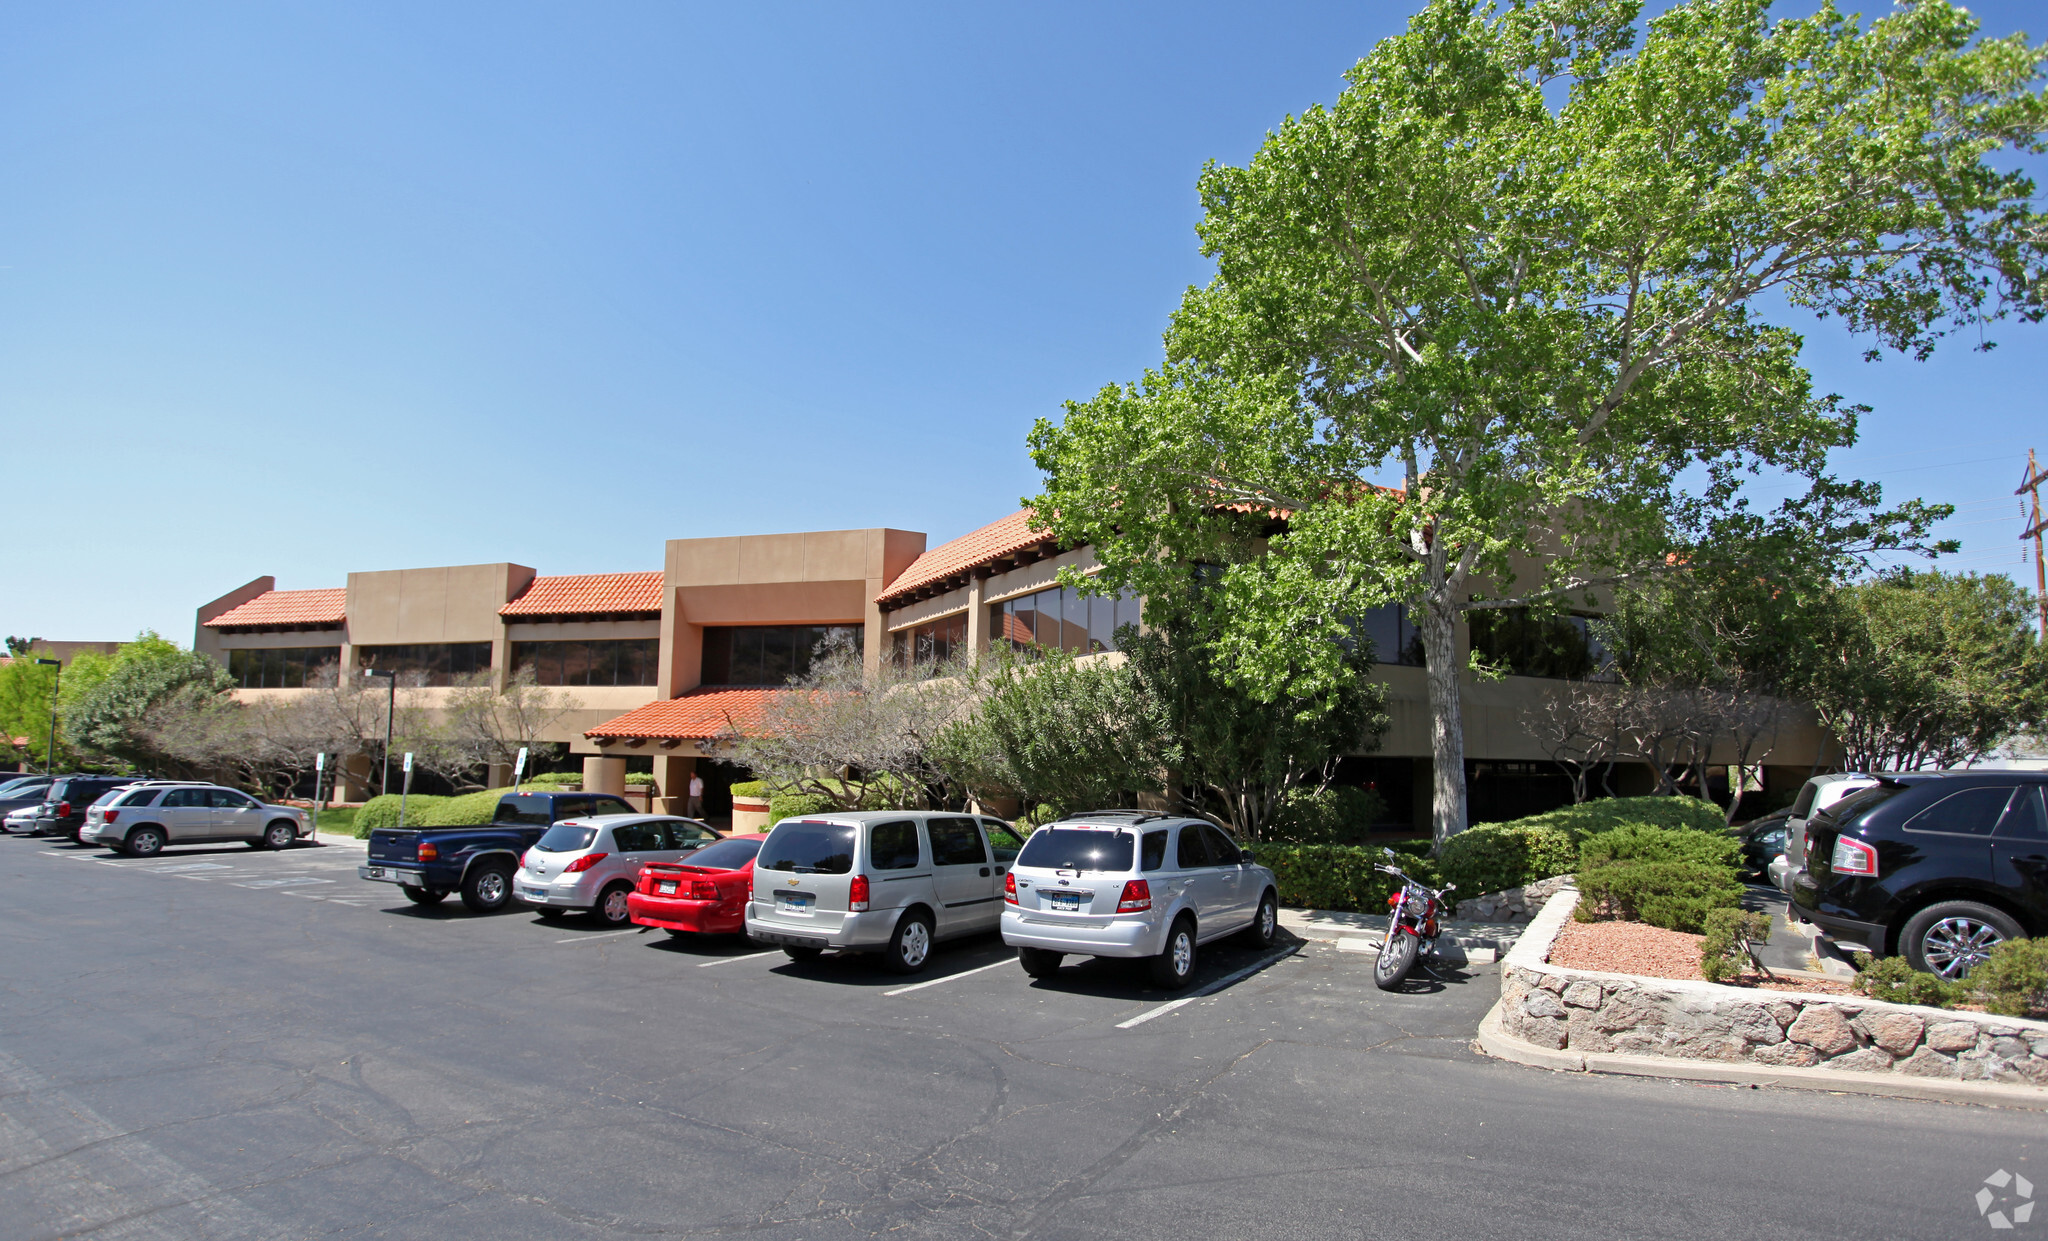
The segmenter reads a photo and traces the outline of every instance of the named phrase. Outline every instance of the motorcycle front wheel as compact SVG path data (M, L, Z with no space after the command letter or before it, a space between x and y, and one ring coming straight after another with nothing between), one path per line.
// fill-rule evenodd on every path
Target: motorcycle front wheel
M1397 987L1408 974L1418 956L1420 941L1412 934L1400 929L1390 929L1386 942L1382 946L1373 968L1373 979L1378 989L1391 990Z

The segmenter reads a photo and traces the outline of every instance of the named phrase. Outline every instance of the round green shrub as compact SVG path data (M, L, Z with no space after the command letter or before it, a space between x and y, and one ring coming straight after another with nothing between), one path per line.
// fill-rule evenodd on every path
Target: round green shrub
M1266 831L1268 839L1278 842L1303 844L1352 842L1364 839L1373 827L1386 817L1385 801L1374 791L1355 786L1334 786L1296 792L1288 798Z
M1987 960L1973 969L1968 976L1967 985L1978 992L1986 1008L1994 1014L2017 1017L2036 1015L2048 1010L2048 940L2012 939L1996 945Z
M1387 861L1378 849L1359 846L1263 843L1252 846L1257 862L1273 870L1279 902L1291 907L1383 914L1399 880L1375 870L1375 865ZM1433 862L1403 853L1396 864L1418 881L1435 888L1443 882Z
M1439 853L1438 865L1445 881L1456 884L1459 893L1467 898L1516 887L1573 871L1579 858L1574 838L1561 828L1526 819L1506 823L1477 825L1450 838Z
M1714 910L1738 908L1744 890L1731 869L1691 861L1630 859L1593 866L1582 866L1575 879L1582 895L1574 916L1585 923L1612 916L1688 933L1702 933L1707 918Z
M763 797L766 792L766 782L758 780L732 783L729 790L731 797L757 799Z
M1732 877L1739 873L1741 858L1740 843L1733 837L1721 832L1705 832L1630 823L1585 839L1579 850L1579 866L1587 868L1623 861L1682 861L1726 869Z
M771 796L770 801L769 819L771 824L777 823L786 818L800 818L826 813L838 808L833 799L821 794L779 793Z

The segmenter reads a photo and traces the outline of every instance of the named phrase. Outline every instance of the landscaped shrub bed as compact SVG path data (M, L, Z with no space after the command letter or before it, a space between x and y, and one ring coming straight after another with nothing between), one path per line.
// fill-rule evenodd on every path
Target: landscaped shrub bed
M1739 879L1740 845L1726 833L1625 824L1584 840L1576 882L1583 896L1574 913L1581 922L1616 917L1694 934L1702 933L1710 912L1739 907L1743 889Z
M1371 913L1384 912L1399 880L1372 869L1387 860L1376 846L1259 844L1253 847L1257 862L1274 871L1279 902L1290 907ZM1406 850L1428 850L1429 841L1395 845L1399 855L1396 864L1418 881L1433 887L1442 886L1436 866L1428 857Z
M1595 800L1508 822L1476 825L1448 840L1439 859L1444 878L1467 896L1516 888L1538 880L1574 872L1579 867L1581 845L1623 827L1659 828L1729 841L1720 811L1710 804L1690 797L1654 796Z

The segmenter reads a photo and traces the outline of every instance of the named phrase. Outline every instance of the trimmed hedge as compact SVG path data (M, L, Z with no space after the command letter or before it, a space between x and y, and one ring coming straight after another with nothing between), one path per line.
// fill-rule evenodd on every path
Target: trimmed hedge
M821 794L779 793L770 797L769 821L771 826L785 818L804 817L826 813L836 809L837 805L832 799Z
M757 799L765 795L766 782L758 780L733 783L730 787L730 795L736 798L748 798Z
M401 798L400 794L383 794L372 798L359 809L353 822L356 838L367 839L372 830L380 828L393 828L398 826ZM451 799L437 795L418 794L405 799L407 826L424 826L423 817L432 808Z
M1685 796L1642 797L1599 799L1507 822L1475 825L1447 841L1439 859L1444 877L1468 897L1517 887L1574 871L1578 867L1580 846L1588 840L1626 826L1643 826L1715 836L1735 847L1719 810L1709 803Z
M1739 880L1740 844L1726 833L1628 824L1588 838L1582 846L1577 882L1583 898L1574 916L1583 922L1613 915L1687 933L1701 933L1714 911L1739 908L1743 887Z
M1261 843L1252 846L1257 862L1273 870L1280 904L1293 907L1383 914L1398 881L1372 868L1386 860L1377 847L1334 845L1300 845ZM1442 882L1435 864L1397 845L1398 865L1418 881L1437 888ZM1430 842L1415 842L1426 851Z

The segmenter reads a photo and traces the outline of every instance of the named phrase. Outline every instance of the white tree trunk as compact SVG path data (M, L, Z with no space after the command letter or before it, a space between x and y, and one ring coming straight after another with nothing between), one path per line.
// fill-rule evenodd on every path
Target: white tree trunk
M1449 837L1465 829L1468 815L1462 721L1460 668L1457 657L1456 626L1457 611L1448 590L1433 590L1426 597L1420 627L1427 664L1426 676L1431 714L1433 773L1432 829L1435 847L1440 850Z

